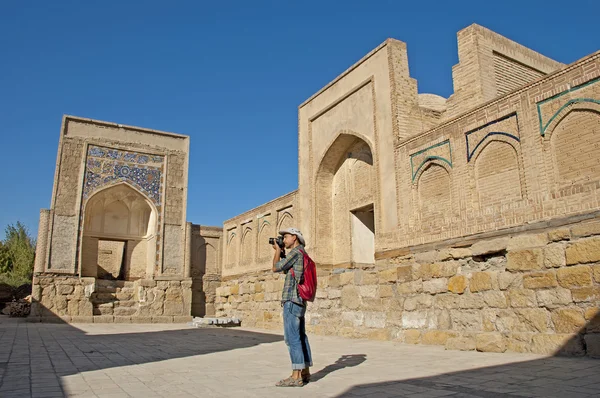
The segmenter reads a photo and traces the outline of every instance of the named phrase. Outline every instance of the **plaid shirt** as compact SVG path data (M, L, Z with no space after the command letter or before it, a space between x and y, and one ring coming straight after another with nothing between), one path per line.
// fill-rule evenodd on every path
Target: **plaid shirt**
M282 259L275 264L276 272L282 272L286 274L285 282L282 293L282 303L289 301L302 305L304 305L304 300L298 295L297 284L303 280L304 266L304 262L303 255L300 251L300 249L304 250L303 245L299 245L286 254L286 258ZM295 277L295 279L289 271L293 266Z

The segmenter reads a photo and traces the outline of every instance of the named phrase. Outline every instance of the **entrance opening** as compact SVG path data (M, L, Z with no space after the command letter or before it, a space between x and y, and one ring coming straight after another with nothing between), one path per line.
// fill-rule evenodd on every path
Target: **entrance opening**
M97 277L100 279L107 279L111 280L118 279L124 279L126 262L126 255L127 241L102 240L98 240Z
M362 208L351 211L352 245L352 255L354 263L365 264L374 264L375 260L374 256L375 250L375 226L374 209L373 204L371 204Z
M85 207L84 229L82 243L82 258L81 275L85 277L94 277L104 279L133 280L143 278L152 274L156 253L156 227L157 219L156 210L144 196L126 184L119 184L99 192L90 198Z

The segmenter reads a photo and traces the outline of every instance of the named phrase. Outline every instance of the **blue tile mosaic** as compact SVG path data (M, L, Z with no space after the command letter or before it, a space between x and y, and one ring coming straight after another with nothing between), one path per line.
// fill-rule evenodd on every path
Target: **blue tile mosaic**
M94 146L89 146L83 194L85 200L98 189L105 185L120 181L126 181L131 184L144 193L159 207L161 202L162 180L162 170L164 157L160 156L154 156L150 157L146 155L133 152L129 152L112 149L107 149ZM153 164L148 164L151 160Z

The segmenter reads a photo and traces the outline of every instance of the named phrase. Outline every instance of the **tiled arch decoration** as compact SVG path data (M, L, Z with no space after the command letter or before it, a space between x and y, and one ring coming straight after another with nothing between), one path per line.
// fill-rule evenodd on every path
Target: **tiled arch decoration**
M163 199L165 156L161 155L153 155L132 151L128 151L93 145L89 145L87 149L80 214L78 237L77 262L79 258L79 254L83 235L85 207L89 199L97 192L120 183L125 183L133 187L148 199L155 206L157 213L156 240L155 271L160 270L163 219L162 215Z

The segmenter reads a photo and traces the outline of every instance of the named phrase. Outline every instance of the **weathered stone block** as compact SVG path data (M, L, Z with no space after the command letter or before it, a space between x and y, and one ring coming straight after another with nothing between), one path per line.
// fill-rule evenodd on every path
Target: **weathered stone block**
M362 311L346 311L341 314L342 325L344 326L359 327L363 325L365 316Z
M469 288L471 292L476 292L488 290L492 290L492 274L488 272L475 272L472 276L469 283Z
M512 271L542 270L543 266L543 250L539 248L535 249L528 249L512 251L507 254L507 260L506 269Z
M113 313L115 316L130 316L135 314L137 310L136 308L128 307L119 307L114 309Z
M480 312L475 310L451 310L452 330L477 331L482 331L482 317Z
M193 318L192 316L184 315L182 316L173 316L173 323L185 323L190 322L194 319Z
M364 324L365 326L371 328L384 328L386 323L386 318L385 313L379 312L367 312L365 313Z
M379 286L379 297L381 298L385 298L394 296L394 286L390 285L383 285Z
M360 286L359 289L361 297L373 298L378 296L378 286L376 285L370 285L366 286Z
M594 237L592 238L582 239L567 246L565 252L567 265L570 265L582 263L587 263L600 261L600 237Z
M395 283L397 279L397 269L393 268L391 269L384 270L379 272L379 282L380 284L391 283Z
M554 327L555 332L560 333L577 333L585 326L586 322L584 318L582 310L578 308L565 308L563 309L558 309L552 312L551 316Z
M570 238L570 230L567 228L560 228L562 229L558 229L548 232L548 237L549 241L555 242L565 240L569 240Z
M593 235L600 235L600 220L595 220L587 222L576 225L571 228L571 236L576 238L592 236Z
M350 284L354 284L355 278L354 272L345 272L341 274L340 275L340 285L343 286Z
M510 251L528 248L531 248L545 246L548 242L548 237L547 233L541 233L537 234L519 235L511 237L507 245L507 250Z
M231 295L235 295L239 294L239 290L240 288L239 284L234 284L236 285L230 286L230 293Z
M463 294L467 286L467 278L463 275L457 275L452 277L451 277L448 282L448 291L453 292L451 293Z
M466 294L459 296L459 308L464 309L470 309L477 308L479 309L485 307L485 303L481 294L479 293L466 293Z
M71 322L74 323L93 323L94 319L93 320L94 317L90 315L91 316L72 316L71 318Z
M469 248L449 248L448 251L449 256L453 258L454 259L460 259L470 257L473 255L471 249Z
M93 317L93 322L96 323L113 323L114 321L114 317L111 315L98 315Z
M418 344L420 341L421 331L419 330L405 330L403 333L403 339L404 343L409 344Z
M498 275L499 288L502 290L506 290L510 288L521 288L522 286L523 275L519 273L505 272L500 272Z
M591 286L592 284L592 274L590 266L574 266L576 267L571 267L559 269L557 272L558 283L563 287L568 288L577 288Z
M594 287L575 288L571 290L572 296L574 302L593 302L600 301L600 286L592 286Z
M499 252L506 250L509 241L509 237L500 238L483 241L477 242L471 246L471 251L473 256L477 256L482 255Z
M406 329L418 329L423 328L427 325L428 315L427 311L415 311L411 312L404 312L402 315L402 327Z
M508 304L508 301L504 293L500 291L487 291L483 293L484 302L490 307L495 308L507 308Z
M421 344L430 345L445 345L449 338L450 338L456 335L454 333L443 331L434 330L430 331L427 331L423 333L421 340Z
M419 293L423 291L423 283L420 279L415 281L402 283L398 285L397 289L399 294L410 294Z
M131 318L131 322L133 323L144 324L148 324L152 323L152 317L150 316L132 316Z
M542 306L551 309L570 304L573 302L571 291L564 288L558 287L554 289L540 290L536 292L536 296L539 306Z
M407 297L404 303L404 310L409 311L413 311L419 309L426 309L431 307L433 303L433 297L430 295L423 294L417 296Z
M486 352L494 352L501 353L506 351L506 339L499 333L485 333L483 334L478 334L476 337L476 347L477 351Z
M447 330L451 329L451 325L450 312L447 310L436 310L435 312L437 327L437 329L442 330Z
M579 355L584 355L585 351L580 337L576 335L564 334L539 334L532 337L531 352L541 354L556 354Z
M596 264L598 265L593 265L592 268L593 277L595 281L595 282L600 284L600 264Z
M423 282L423 291L433 294L440 293L444 293L448 291L448 279L444 278L437 278L429 280Z
M361 299L359 293L358 287L354 286L344 286L342 289L341 302L342 306L349 309L358 309L361 304Z
M171 316L167 316L161 315L159 316L152 316L152 323L173 323L173 317Z
M434 300L434 304L436 308L447 309L456 309L460 307L460 296L453 294L440 294L435 296Z
M60 285L56 287L57 289L57 294L62 295L68 295L74 292L74 286L72 285Z
M378 283L378 273L373 271L363 271L358 274L358 280L357 282L355 277L355 282L360 285L374 285Z
M518 318L519 322L514 331L523 332L539 332L543 333L551 330L549 323L550 319L548 311L542 308L520 308L514 310L515 314Z
M508 297L510 306L515 308L532 307L537 307L537 303L535 291L531 290L523 289L509 289L507 292Z
M405 282L412 281L413 277L413 267L409 265L404 265L406 266L401 266L397 267L397 271L396 275L397 279L397 282Z
M377 298L372 298L364 297L366 298L362 298L362 302L361 303L360 308L367 311L381 311L383 307L382 300L383 299Z
M566 265L565 249L565 245L560 243L554 243L549 245L544 248L544 268L558 268Z
M151 279L140 279L138 282L140 286L148 288L151 288L156 287L156 281Z
M468 337L455 337L448 339L445 345L445 350L452 350L471 351L476 349L476 343L474 338Z
M114 323L131 323L131 316L114 316Z
M554 271L549 271L545 272L533 272L529 274L523 276L523 284L524 288L529 289L540 289L554 287L558 286L556 275Z

